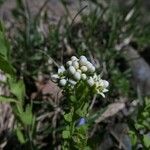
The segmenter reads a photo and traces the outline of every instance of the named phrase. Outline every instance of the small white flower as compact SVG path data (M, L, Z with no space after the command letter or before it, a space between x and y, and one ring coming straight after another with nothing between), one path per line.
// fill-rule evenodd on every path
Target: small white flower
M72 56L71 59L73 61L77 60L79 59L75 56Z
M88 62L86 57L85 56L81 56L79 60L80 65L83 66L81 65L86 65L87 63Z
M81 77L83 80L86 80L87 78L86 74L82 74Z
M90 84L88 85L92 87L94 85L94 81L92 77L90 77L87 81L87 83Z
M69 79L68 82L73 85L76 85L77 82L71 79Z
M81 75L80 72L75 72L74 77L76 80L80 80L81 79Z
M86 66L82 66L81 69L81 71L86 72L88 70Z
M59 82L59 83L61 86L65 86L67 82L67 80L65 79L61 79Z
M79 67L79 63L77 61L73 61L72 64L75 69L78 69Z
M72 61L68 61L66 64L67 66L71 66L72 65Z
M64 66L60 66L60 68L58 68L58 74L63 74L66 70Z
M102 97L105 97L104 93L109 91L107 90L109 89L106 89L109 85L108 81L104 80L102 80L100 75L98 75L94 74L93 78L95 82L95 89L96 93L102 95Z
M69 60L66 64L68 69L66 70L64 66L59 67L58 72L58 74L54 74L50 77L53 79L58 82L59 82L59 85L64 86L68 85L70 88L74 88L74 87L80 79L85 80L90 87L94 88L94 92L103 96L104 98L105 96L105 92L109 91L108 90L107 87L109 86L109 82L101 79L101 75L97 75L95 72L96 69L95 69L94 65L90 62L89 62L85 56L81 56L78 60L78 58L74 56L72 56L70 62Z
M76 72L76 69L72 66L69 67L69 71L72 75L73 74Z

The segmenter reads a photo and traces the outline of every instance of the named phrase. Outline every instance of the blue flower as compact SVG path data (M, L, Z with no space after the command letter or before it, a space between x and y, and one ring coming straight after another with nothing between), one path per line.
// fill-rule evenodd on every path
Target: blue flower
M78 125L79 126L84 125L86 122L85 118L80 118Z

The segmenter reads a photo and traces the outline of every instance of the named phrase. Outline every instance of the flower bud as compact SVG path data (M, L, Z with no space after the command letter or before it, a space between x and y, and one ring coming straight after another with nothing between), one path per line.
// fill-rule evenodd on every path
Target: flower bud
M58 74L55 74L51 75L51 77L52 81L56 82L59 78Z
M80 118L78 125L79 126L81 126L85 124L86 122L85 118Z
M72 65L72 61L68 61L66 64L67 66L71 66Z
M59 83L61 86L65 86L67 82L66 79L61 79L59 82Z
M77 73L78 71L81 75L82 71L79 69L77 69Z
M106 89L109 85L109 82L105 80L103 80L103 85Z
M63 74L65 71L65 67L64 66L60 66L60 68L58 68L58 74Z
M81 78L81 74L78 72L77 71L74 75L74 77L76 80L80 80Z
M82 66L81 69L81 71L86 72L88 70L86 66Z
M78 69L79 67L79 63L77 61L73 61L73 63L72 64L75 69Z
M91 73L95 72L95 68L92 63L88 62L86 66L87 66L89 72L93 72Z
M95 67L92 65L90 69L88 70L93 73L94 71L95 73Z
M74 74L76 71L74 67L72 66L69 67L69 72L72 74Z
M92 77L90 77L87 81L87 83L90 84L88 85L92 87L94 85L94 81Z
M86 80L87 77L86 74L82 74L81 77L83 80Z
M88 62L86 57L85 56L81 56L79 61L80 65L86 65L87 63Z
M87 62L86 67L87 65L88 71L93 65L89 62Z
M78 60L76 56L72 56L71 59L73 61Z
M81 57L80 55L80 59L83 59L87 61L87 58L86 57L82 55Z
M69 79L68 82L73 85L76 85L77 82L71 79Z

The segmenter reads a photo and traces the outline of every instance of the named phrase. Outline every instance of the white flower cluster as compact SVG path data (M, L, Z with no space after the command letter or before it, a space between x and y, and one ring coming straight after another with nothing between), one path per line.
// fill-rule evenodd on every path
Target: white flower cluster
M82 80L86 81L89 86L92 87L93 87L97 94L101 94L103 97L106 95L102 94L108 91L107 88L109 84L106 80L102 80L101 77L96 74L94 65L90 62L89 62L85 56L80 56L79 60L77 57L73 56L72 55L71 60L69 60L66 64L66 68L63 66L61 66L58 70L58 74L56 74L52 75L52 79L58 80L56 81L59 82L59 85L64 86L69 86L74 87L77 83L78 81Z

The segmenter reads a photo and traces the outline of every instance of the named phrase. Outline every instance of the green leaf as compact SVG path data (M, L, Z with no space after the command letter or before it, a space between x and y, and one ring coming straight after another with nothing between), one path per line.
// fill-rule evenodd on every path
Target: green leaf
M17 128L16 131L17 136L20 143L22 144L26 143L25 139L23 134L19 128Z
M23 80L20 80L16 81L16 79L10 77L8 81L9 81L10 89L11 93L16 96L19 101L23 101L23 100L25 96L25 86Z
M144 128L144 125L143 124L135 123L135 127L138 131L139 130Z
M134 132L130 130L129 133L130 139L131 137L131 142L133 146L136 145L137 141L137 137L135 133L136 132Z
M0 102L13 103L17 103L19 102L14 99L9 97L1 96L0 97Z
M144 117L149 117L149 112L143 112L142 115Z
M34 135L34 134L36 131L36 116L34 115L33 114L32 119L31 132L30 134L33 135Z
M22 122L27 125L32 125L33 118L32 109L30 105L29 104L26 108L25 112L23 112L19 115Z
M70 98L70 99L72 102L76 102L76 100L77 102L76 97L71 95Z
M6 73L11 74L9 75L14 75L15 73L13 68L10 63L3 58L1 54L0 57L0 69Z
M150 100L147 96L145 99L145 104L146 106L150 106Z
M4 36L4 35L1 31L0 34L0 54L3 55L4 59L7 60L8 58L7 49L6 42Z
M65 139L71 138L70 137L70 131L66 130L65 129L62 133L62 137Z
M148 123L145 119L144 121L143 119L142 124L143 125L147 128L149 128L149 121Z
M87 124L85 125L80 126L76 129L78 132L79 133L82 135L85 135L86 134L88 129L88 125Z
M81 117L85 117L86 116L89 105L88 102L83 105L85 106L82 106L76 110L76 114L80 116Z
M68 122L72 122L72 113L71 112L69 113L64 115L64 119Z
M86 150L91 150L91 148L87 146L83 149Z
M5 36L4 31L3 25L2 25L0 21L0 69L6 73L13 75L14 75L14 71L12 66L11 65L9 61L9 54L10 46Z
M8 60L10 47L9 46L8 40L7 42L4 32L4 29L2 23L0 23L0 54L4 56L3 57L7 62Z
M146 135L144 135L143 138L143 142L145 147L150 148L150 136Z

